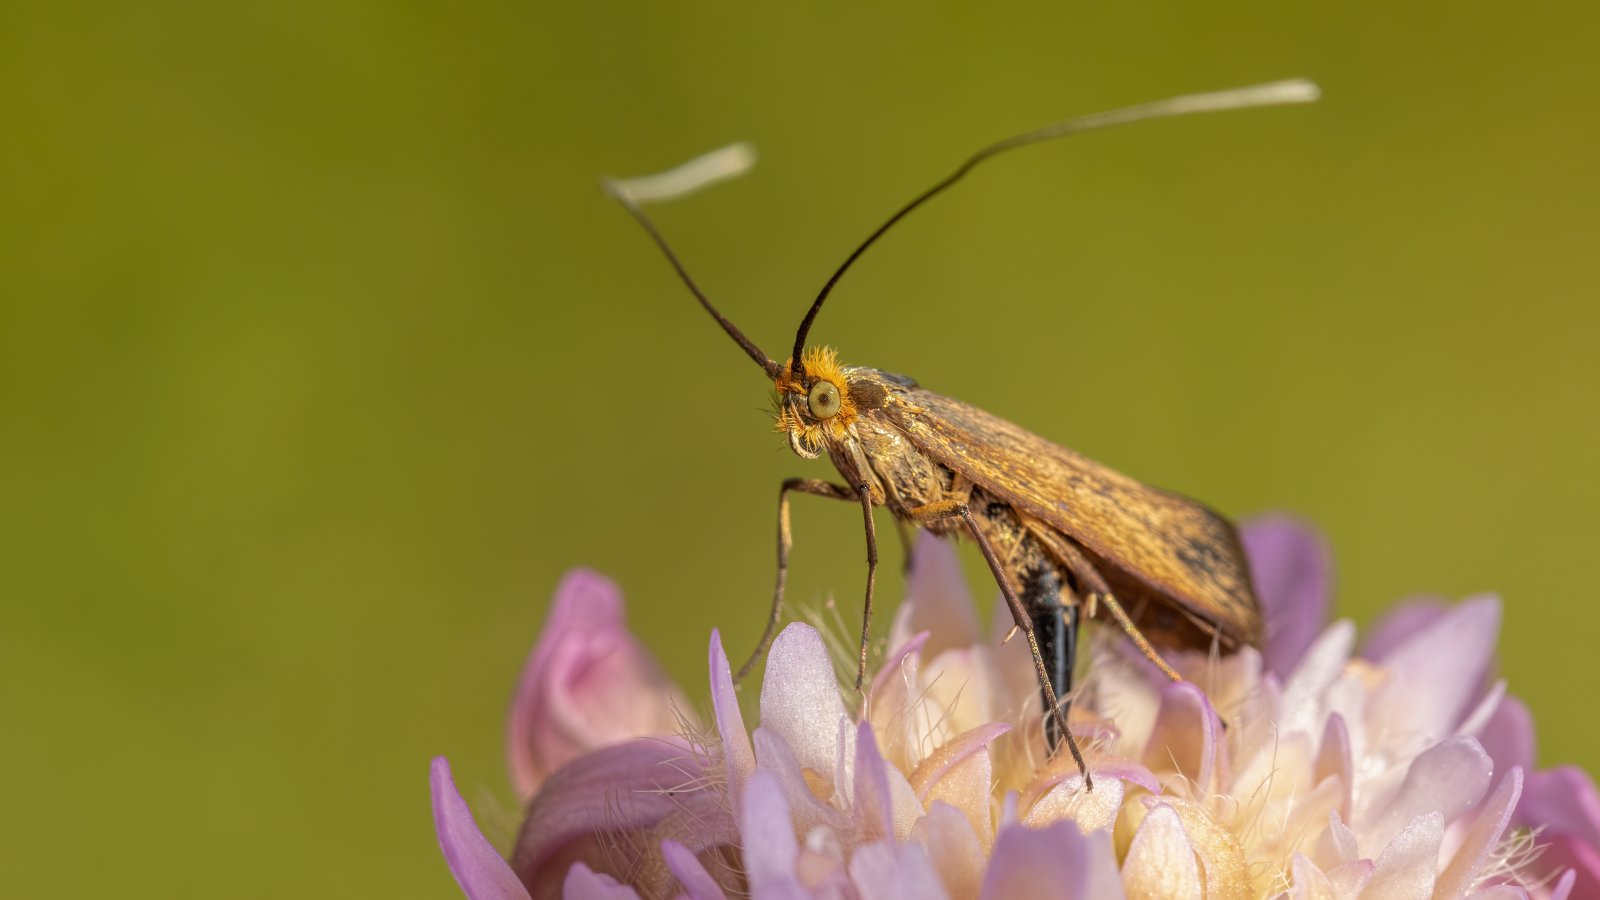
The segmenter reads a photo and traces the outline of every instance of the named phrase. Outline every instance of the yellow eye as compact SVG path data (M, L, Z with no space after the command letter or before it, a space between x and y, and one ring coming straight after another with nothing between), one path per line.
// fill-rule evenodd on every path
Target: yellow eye
M831 418L839 412L841 407L841 401L839 389L830 381L819 381L810 390L808 398L809 411L815 417L819 419Z

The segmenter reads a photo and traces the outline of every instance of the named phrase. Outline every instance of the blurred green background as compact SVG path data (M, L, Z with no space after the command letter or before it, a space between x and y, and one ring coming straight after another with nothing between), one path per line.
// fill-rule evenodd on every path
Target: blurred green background
M690 266L730 316L780 359L801 312L832 267L882 217L982 142L1057 118L1184 92L1304 75L1324 85L1322 104L1144 125L1027 151L983 170L888 237L845 281L813 333L848 360L904 372L1146 480L1202 498L1230 514L1292 509L1322 526L1338 555L1339 610L1363 622L1407 594L1500 591L1506 599L1502 670L1537 715L1541 762L1600 765L1600 727L1587 712L1597 611L1588 578L1600 539L1597 262L1600 6L1350 3L749 6L745 4L23 3L0 8L0 643L6 728L0 875L10 896L451 896L427 811L426 760L445 752L478 807L510 806L501 755L503 705L563 569L589 564L622 582L634 626L697 697L708 630L719 625L737 653L756 639L770 588L775 490L782 476L829 472L792 456L770 429L762 376L703 316L635 226L596 190L597 175L645 173L741 137L764 154L753 177L656 211ZM835 590L852 611L863 573L857 514L801 498L791 597L813 604ZM902 589L891 563L882 594Z

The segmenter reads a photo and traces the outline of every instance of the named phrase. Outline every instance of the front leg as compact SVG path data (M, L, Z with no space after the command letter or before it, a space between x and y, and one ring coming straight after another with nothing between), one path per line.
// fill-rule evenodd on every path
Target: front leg
M788 565L788 557L792 544L789 505L789 493L797 492L847 501L855 500L856 492L847 487L816 479L791 478L784 481L780 490L778 524L777 570L772 606L764 634L755 650L734 676L736 681L742 680L769 648L781 619ZM871 591L869 575L869 605Z

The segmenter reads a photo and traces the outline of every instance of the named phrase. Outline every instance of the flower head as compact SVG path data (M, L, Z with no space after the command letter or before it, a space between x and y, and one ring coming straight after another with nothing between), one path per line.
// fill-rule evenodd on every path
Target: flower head
M1320 541L1292 521L1263 519L1243 531L1266 617L1266 645L1223 658L1179 653L1169 659L1187 680L1172 684L1111 633L1095 636L1088 678L1073 700L1071 725L1083 740L1096 787L1089 792L1069 758L1045 758L1041 711L1025 647L1002 643L1008 620L981 629L949 545L930 538L918 543L907 597L890 632L889 651L865 695L842 689L824 635L804 624L789 625L772 645L753 730L747 728L719 635L709 642L710 730L683 735L674 693L630 636L586 651L584 670L610 674L592 689L582 677L545 681L554 654L535 651L512 721L514 772L523 741L544 773L508 863L491 851L438 759L433 772L436 822L447 859L468 897L908 897L1568 897L1600 888L1600 800L1589 777L1577 769L1533 772L1531 718L1491 671L1501 609L1496 598L1400 606L1377 626L1359 653L1351 623L1324 625L1329 567ZM574 612L562 609L561 594L541 648ZM581 716L563 705L590 697Z

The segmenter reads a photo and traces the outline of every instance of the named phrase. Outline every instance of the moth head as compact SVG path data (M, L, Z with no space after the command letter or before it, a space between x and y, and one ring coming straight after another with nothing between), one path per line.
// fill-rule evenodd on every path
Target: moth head
M797 373L792 357L774 380L776 430L786 435L794 452L805 458L815 458L831 444L846 440L858 415L857 404L851 393L851 380L831 348L813 347L803 351L801 367Z

